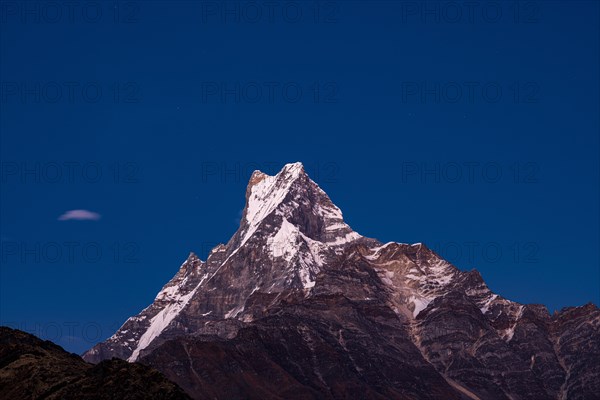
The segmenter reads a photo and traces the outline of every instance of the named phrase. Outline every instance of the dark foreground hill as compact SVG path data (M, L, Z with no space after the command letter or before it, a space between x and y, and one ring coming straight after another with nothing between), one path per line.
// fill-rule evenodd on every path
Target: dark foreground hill
M6 327L0 327L0 399L7 400L103 400L140 399L189 400L190 398L175 384L166 379L161 373L150 367L117 359L103 361L95 365L89 364L77 355L66 352L59 346L49 341L44 341L30 334Z

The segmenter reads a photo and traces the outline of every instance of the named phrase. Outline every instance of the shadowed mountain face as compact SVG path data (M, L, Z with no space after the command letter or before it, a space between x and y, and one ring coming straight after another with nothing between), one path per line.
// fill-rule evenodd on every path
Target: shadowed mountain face
M32 335L5 327L0 327L0 399L25 400L101 399L140 399L186 400L190 398L176 385L169 381L159 372L147 366L136 363L128 363L122 360L106 360L94 365L89 364L76 355L65 352L62 348L48 341L43 341Z
M491 292L477 271L462 272L422 244L381 243L357 234L344 222L341 211L305 173L301 164L288 164L274 177L255 171L246 190L246 205L240 227L227 244L216 246L204 262L191 254L171 281L165 285L151 305L128 320L111 338L87 351L83 357L92 363L116 357L154 366L197 399L450 399L600 399L600 310L593 305L567 309L551 316L543 306L517 304Z

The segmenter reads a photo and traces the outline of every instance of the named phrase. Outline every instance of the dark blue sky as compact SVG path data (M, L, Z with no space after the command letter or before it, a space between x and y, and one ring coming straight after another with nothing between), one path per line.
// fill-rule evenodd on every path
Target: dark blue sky
M285 163L299 161L345 213L346 220L359 233L385 241L424 242L464 270L478 268L491 289L514 301L546 304L550 310L600 301L599 252L599 7L597 2L503 2L427 2L278 2L275 9L260 1L200 2L84 2L71 9L68 2L0 2L1 241L0 322L29 330L79 353L112 334L126 318L147 306L192 250L204 258L214 244L227 241L237 227L248 177L255 168L274 173ZM101 214L99 221L57 220L64 212L80 208Z

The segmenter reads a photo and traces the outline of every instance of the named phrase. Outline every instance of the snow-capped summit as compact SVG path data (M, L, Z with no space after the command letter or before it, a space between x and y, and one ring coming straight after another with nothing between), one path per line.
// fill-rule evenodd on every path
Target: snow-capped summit
M458 270L420 244L410 246L391 242L383 245L375 240L366 238L355 232L344 221L342 212L316 183L309 178L301 163L286 164L274 177L255 170L250 178L246 191L246 203L239 228L226 245L220 245L211 251L205 263L192 252L172 280L166 284L156 297L155 301L139 315L129 319L119 331L106 342L109 346L118 343L114 353L135 362L141 353L172 335L192 332L201 328L198 323L219 318L249 321L256 316L245 308L254 293L280 293L290 290L312 291L318 283L318 276L326 266L333 264L352 246L365 247L364 260L370 264L390 293L389 305L401 318L416 318L434 299L451 291L464 280ZM474 293L486 302L485 292Z
M211 251L205 263L192 252L176 274L161 290L153 303L138 315L130 318L101 348L110 348L109 353L134 361L144 352L172 336L205 329L205 320L232 319L251 322L256 316L246 306L250 298L257 293L274 294L292 290L304 291L308 297L318 283L318 276L324 268L335 263L349 248L359 246L365 249L364 260L369 263L392 294L388 303L399 316L414 318L435 298L451 290L459 274L458 270L419 244L414 246L391 243L384 245L373 239L364 238L345 223L342 212L316 183L310 179L300 162L285 165L274 177L255 170L250 178L246 191L246 203L239 228L226 245L220 245Z
M290 223L298 227L300 232L311 239L330 244L341 244L360 238L344 221L341 210L335 206L324 191L313 181L309 178L300 162L286 164L276 176L269 176L259 171L255 171L250 178L246 194L247 200L239 232L241 232L240 245L242 245L252 236L267 217L272 214L282 218L277 221L282 222L285 218Z
M254 232L264 219L278 207L288 195L292 185L301 175L305 174L302 163L294 163L292 164L286 164L282 170L275 176L269 176L259 171L255 171L252 175L249 182L247 190L247 202L243 214L243 220L246 224L242 241L242 245Z
M463 272L422 244L384 243L359 235L344 221L342 212L308 175L300 163L287 164L274 177L255 170L246 188L246 203L239 228L227 243L216 246L203 262L192 252L175 275L160 291L151 305L126 321L112 337L89 350L83 357L92 362L114 357L150 363L202 398L231 397L223 388L232 385L247 388L257 384L255 380L240 383L236 368L249 368L252 379L267 374L263 383L279 394L268 397L262 385L255 398L287 398L298 389L299 398L348 398L347 387L360 398L495 399L534 399L583 398L570 395L578 388L600 380L572 372L582 370L581 361L598 355L600 311L593 306L550 316L543 306L517 304L491 292L477 271ZM279 377L277 382L298 382L304 389L271 387L271 373ZM233 376L221 386L206 368L213 368L218 376ZM254 359L261 360L256 370L249 366ZM226 362L211 363L224 357Z
M100 349L92 349L89 354L111 353L133 361L159 338L164 338L177 333L186 333L199 328L195 325L205 319L211 320L217 318L251 320L254 315L244 312L246 303L253 293L280 293L286 290L309 290L313 288L322 266L340 255L348 244L356 242L375 243L372 239L363 238L345 223L340 209L334 205L325 192L307 175L302 164L298 162L285 165L274 177L255 170L251 176L246 191L246 204L239 228L227 244L215 247L204 263L192 252L172 280L166 284L156 297L155 301L138 315L130 318Z

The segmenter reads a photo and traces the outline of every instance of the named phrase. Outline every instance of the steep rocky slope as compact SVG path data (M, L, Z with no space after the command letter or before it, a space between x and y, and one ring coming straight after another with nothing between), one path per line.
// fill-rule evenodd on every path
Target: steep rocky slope
M240 227L227 244L216 246L204 262L191 253L173 279L166 284L149 307L127 321L111 338L89 350L83 358L94 363L114 356L153 365L196 398L277 398L520 399L599 399L600 311L592 304L551 315L543 306L517 304L491 292L477 271L462 272L422 244L383 243L358 235L344 221L341 211L306 174L300 163L286 165L275 177L255 171L246 190L246 205Z

